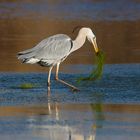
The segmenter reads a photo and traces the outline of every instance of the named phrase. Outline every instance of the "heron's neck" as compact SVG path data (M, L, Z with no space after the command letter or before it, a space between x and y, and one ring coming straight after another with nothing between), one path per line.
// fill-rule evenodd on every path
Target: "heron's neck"
M86 40L86 35L85 34L81 34L79 33L75 40L73 42L73 47L72 51L74 51L82 47Z

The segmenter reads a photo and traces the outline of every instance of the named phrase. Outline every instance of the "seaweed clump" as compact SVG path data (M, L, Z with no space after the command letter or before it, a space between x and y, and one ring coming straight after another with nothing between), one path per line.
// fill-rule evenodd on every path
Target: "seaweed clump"
M101 51L97 53L95 58L95 62L97 66L96 67L96 68L92 70L91 74L87 77L82 77L78 78L78 82L83 81L87 81L85 80L90 81L97 80L101 78L103 73L103 69L105 57L104 53Z

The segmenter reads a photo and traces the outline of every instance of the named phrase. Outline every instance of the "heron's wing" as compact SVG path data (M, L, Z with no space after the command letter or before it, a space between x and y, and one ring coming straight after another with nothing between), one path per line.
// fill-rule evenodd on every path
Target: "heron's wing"
M71 43L71 39L66 35L62 34L58 34L56 35L55 35L43 40L38 44L34 47L32 48L18 53L18 58L21 59L28 59L34 57L32 58L36 58L40 60L43 59L54 59L62 57L68 54L68 53L71 48L72 44Z
M50 37L48 41L46 43L45 41L44 47L43 47L37 51L37 55L36 53L35 58L42 60L58 60L63 58L68 55L72 47L72 43L70 38L68 36L61 34L60 34Z
M19 52L18 54L26 54L38 51L39 50L44 47L45 44L48 44L49 41L50 43L51 37L44 39L34 47L30 49L28 49L24 51Z

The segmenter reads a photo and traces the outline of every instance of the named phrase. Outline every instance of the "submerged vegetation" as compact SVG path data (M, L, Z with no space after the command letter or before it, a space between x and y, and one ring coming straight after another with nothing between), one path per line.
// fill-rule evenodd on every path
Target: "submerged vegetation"
M78 78L78 82L82 81L83 79L83 81L86 80L96 80L101 78L103 71L103 69L105 57L104 53L101 51L96 55L95 61L96 59L96 66L97 64L96 69L93 69L91 73L88 77L82 77Z
M24 83L20 85L19 84L19 88L24 89L30 89L35 87L36 86L31 83Z

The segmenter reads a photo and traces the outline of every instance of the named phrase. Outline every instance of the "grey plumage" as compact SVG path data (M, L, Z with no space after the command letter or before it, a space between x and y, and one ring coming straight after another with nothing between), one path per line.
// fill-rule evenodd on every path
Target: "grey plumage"
M21 59L23 63L30 63L32 64L37 63L41 65L42 66L49 66L57 64L57 63L62 61L69 55L70 51L72 48L72 40L66 35L62 34L58 34L56 35L55 35L43 40L38 44L34 47L32 48L18 53L18 59Z

